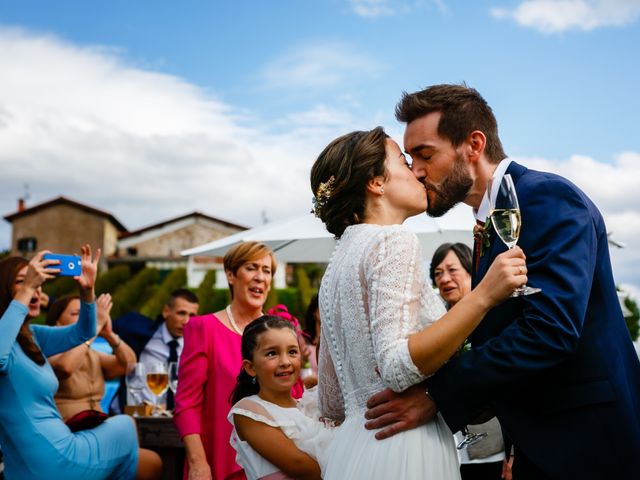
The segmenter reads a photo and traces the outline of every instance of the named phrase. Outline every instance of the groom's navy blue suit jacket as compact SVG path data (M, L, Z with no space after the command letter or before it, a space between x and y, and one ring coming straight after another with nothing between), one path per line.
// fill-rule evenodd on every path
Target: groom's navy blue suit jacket
M534 171L512 162L507 171L513 178L520 203L522 226L519 244L527 256L529 285L542 288L542 293L508 300L490 312L472 335L472 349L448 362L427 383L431 394L452 431L457 431L484 409L490 408L495 412L506 434L534 465L550 478L569 479L640 478L640 365L622 315L611 270L606 229L601 214L586 195L564 178L551 174ZM492 231L490 248L480 259L474 285L483 277L494 258L507 248Z

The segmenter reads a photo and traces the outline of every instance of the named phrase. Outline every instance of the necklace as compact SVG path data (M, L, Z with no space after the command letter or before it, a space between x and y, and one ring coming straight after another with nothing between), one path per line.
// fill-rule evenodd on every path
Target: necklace
M243 332L240 329L235 322L231 309L230 305L227 305L225 309L226 312L230 323L235 332L239 334L241 336Z

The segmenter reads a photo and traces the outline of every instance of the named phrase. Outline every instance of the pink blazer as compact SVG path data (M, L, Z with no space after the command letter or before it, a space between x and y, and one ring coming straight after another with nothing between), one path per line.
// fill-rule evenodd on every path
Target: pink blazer
M231 406L229 400L242 364L241 347L241 336L227 328L214 314L192 317L184 329L184 345L180 360L178 389L175 399L175 407L174 421L181 437L191 434L200 434L211 471L214 480L223 480L242 471L235 461L236 452L229 443L232 427L226 418ZM184 478L188 477L188 467L185 463Z

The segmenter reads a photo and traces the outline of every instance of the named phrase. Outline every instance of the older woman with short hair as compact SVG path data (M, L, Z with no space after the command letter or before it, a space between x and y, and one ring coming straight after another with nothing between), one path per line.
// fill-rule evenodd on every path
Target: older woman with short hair
M215 313L191 318L184 331L184 346L180 361L179 378L174 421L185 444L186 452L185 479L193 480L208 479L245 479L244 471L235 462L235 451L229 443L232 427L226 418L231 406L229 400L242 364L241 337L246 325L262 315L276 268L276 261L270 248L263 244L255 242L244 242L231 249L225 256L223 261L232 299L230 304L224 309Z

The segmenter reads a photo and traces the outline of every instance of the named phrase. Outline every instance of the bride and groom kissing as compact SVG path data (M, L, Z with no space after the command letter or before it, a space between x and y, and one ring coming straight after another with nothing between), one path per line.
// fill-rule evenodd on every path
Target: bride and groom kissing
M331 447L325 479L358 478L459 479L456 453L451 434L489 413L498 417L506 440L514 446L513 479L565 479L640 478L640 366L622 316L611 269L605 223L593 202L571 182L557 175L530 170L508 159L502 148L493 111L477 91L464 85L434 85L416 93L404 94L396 108L396 118L406 124L403 151L412 158L409 165L401 149L381 129L347 134L331 142L317 159L310 173L316 214L339 240L327 269L319 293L322 328L319 365L319 399L322 415L341 422ZM414 235L401 225L405 219L422 211L440 217L460 201L472 206L477 220L485 222L491 206L504 192L486 187L490 179L495 184L509 174L520 202L521 230L517 247L509 250L488 227L474 252L473 291L447 312L423 275L421 250ZM542 291L529 296L509 297L514 289L528 283ZM458 347L469 337L472 349L457 354Z

